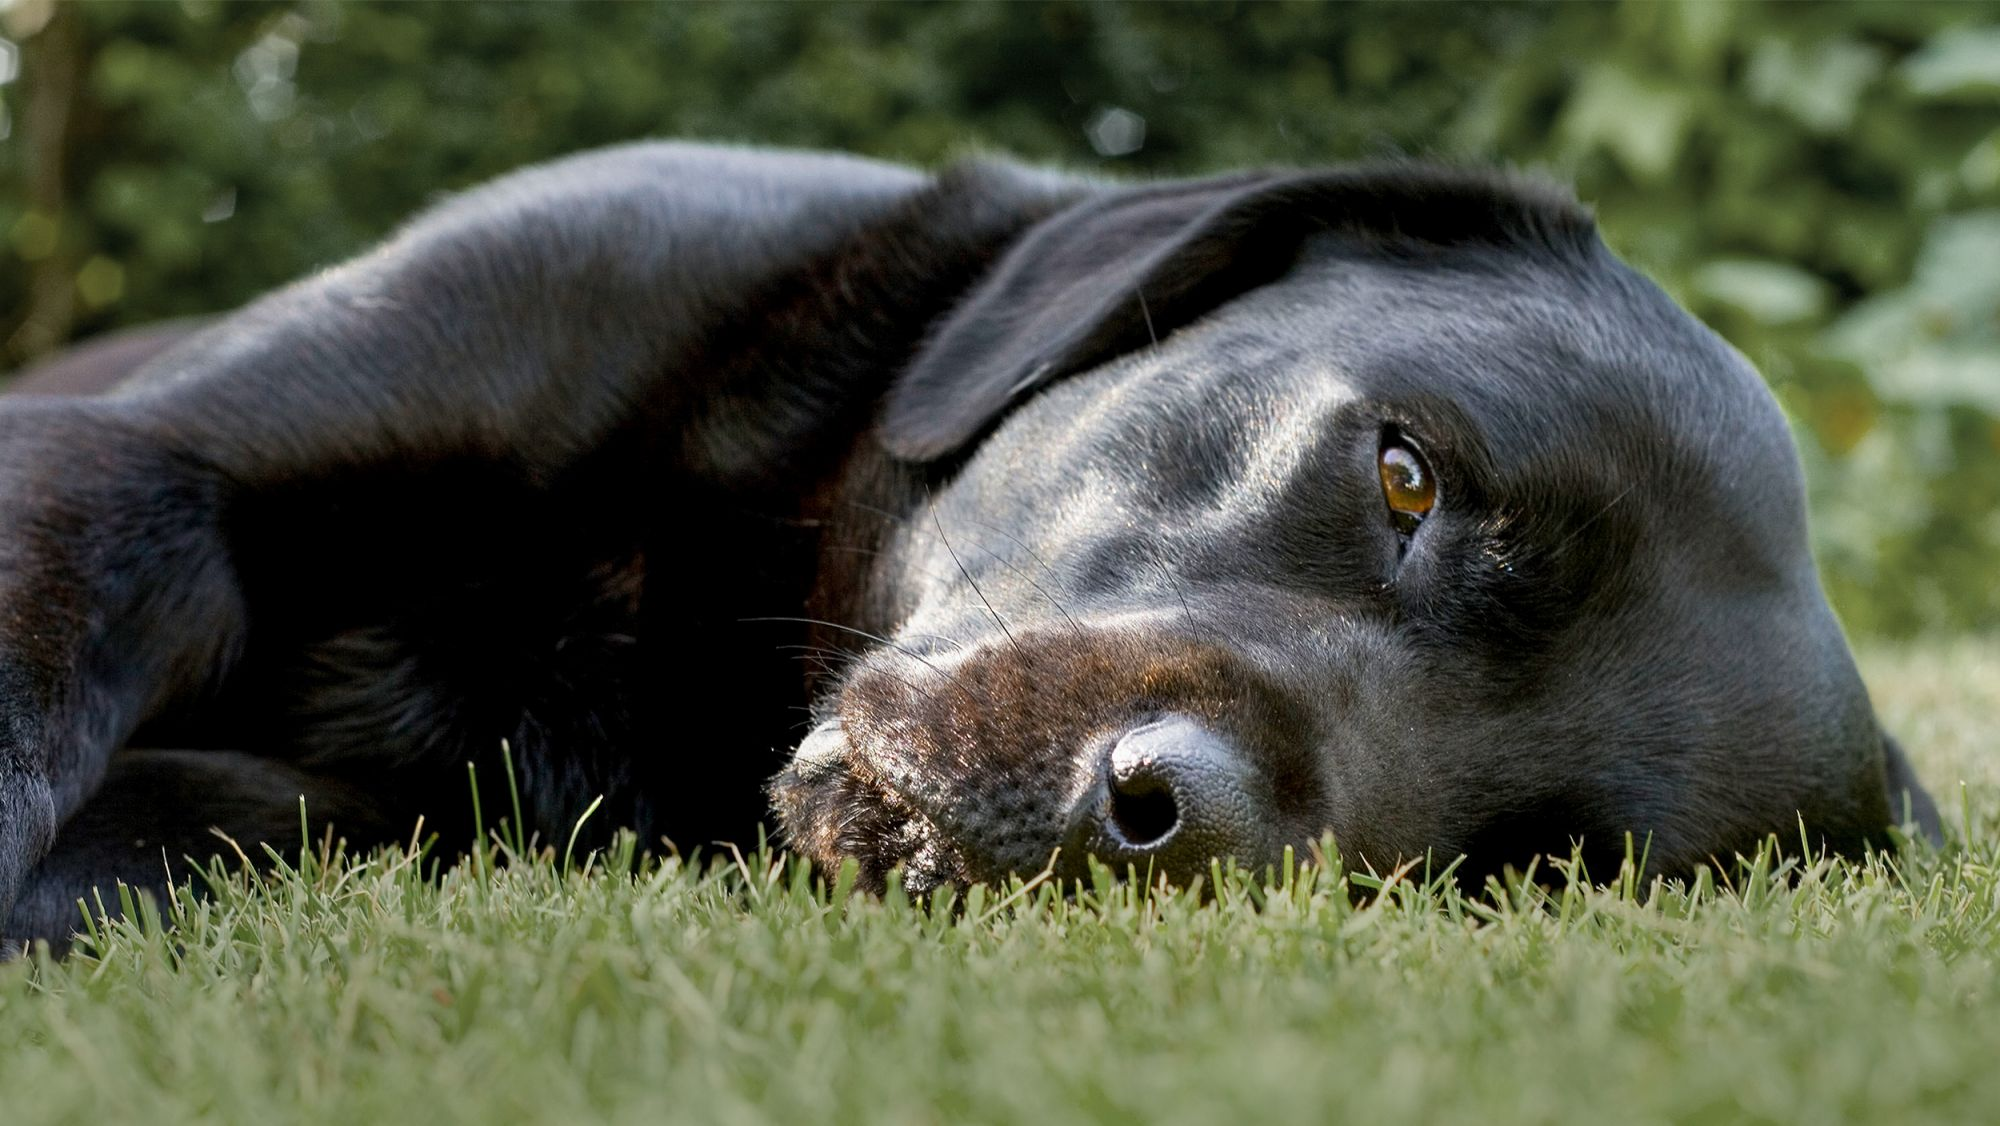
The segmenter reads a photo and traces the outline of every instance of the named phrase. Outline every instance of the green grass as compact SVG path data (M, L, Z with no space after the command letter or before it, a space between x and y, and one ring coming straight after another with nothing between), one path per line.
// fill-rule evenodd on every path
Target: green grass
M1412 884L1359 908L1325 874L1271 887L1232 878L1210 903L1105 886L1066 900L1041 887L977 894L957 912L817 893L797 870L757 857L701 876L669 863L632 879L551 863L464 868L428 881L407 856L304 867L187 907L174 940L141 923L104 932L83 957L0 968L0 1123L465 1121L1294 1122L1994 1121L2000 1107L2000 764L1989 751L2000 717L2000 643L1971 641L1871 652L1864 662L1881 709L1939 795L1958 841L1905 859L1900 878L1881 862L1742 874L1733 887L1526 891L1496 908Z

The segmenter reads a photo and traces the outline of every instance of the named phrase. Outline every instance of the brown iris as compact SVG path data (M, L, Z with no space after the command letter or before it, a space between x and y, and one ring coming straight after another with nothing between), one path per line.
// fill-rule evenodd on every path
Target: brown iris
M1378 457L1378 465L1385 501L1390 511L1392 524L1404 535L1412 534L1435 505L1437 488L1429 466L1415 447L1398 436L1384 442Z

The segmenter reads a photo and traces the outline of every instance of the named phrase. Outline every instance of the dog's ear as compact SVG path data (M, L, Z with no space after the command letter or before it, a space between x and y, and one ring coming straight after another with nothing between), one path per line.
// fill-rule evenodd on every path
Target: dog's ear
M1256 172L1117 191L1068 207L1029 230L941 324L888 395L880 435L890 453L919 462L949 455L985 430L1020 396L1040 385L1142 347L1241 292L1275 279L1291 265L1303 233L1296 208L1274 207L1271 194L1298 174Z
M1031 227L937 329L887 395L879 435L891 454L914 462L947 457L984 432L1020 397L1037 387L1147 345L1243 292L1274 280L1290 269L1308 235L1333 229L1400 248L1537 243L1563 254L1602 253L1589 213L1566 191L1541 181L1497 173L1392 163L1307 172L1265 171L1111 191L1072 205Z
M1907 757L1896 740L1885 733L1881 737L1884 754L1884 769L1891 814L1898 825L1913 825L1936 846L1943 843L1942 823L1935 803L1918 779Z

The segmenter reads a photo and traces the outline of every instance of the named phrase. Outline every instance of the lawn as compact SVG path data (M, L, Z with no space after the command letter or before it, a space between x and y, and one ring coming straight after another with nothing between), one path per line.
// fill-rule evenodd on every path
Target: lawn
M1233 878L1207 903L1104 886L1065 900L1038 886L975 894L958 912L816 893L796 870L757 856L701 875L669 863L628 879L579 862L466 867L431 881L408 856L314 866L192 906L173 940L146 926L118 927L70 961L0 967L0 1123L682 1121L702 1122L1350 1122L1991 1121L2000 1116L2000 805L2000 641L1872 649L1863 662L1881 709L1945 805L1955 844L1889 865L1819 863L1689 888L1521 891L1499 907L1410 883L1360 908L1324 873L1269 887Z

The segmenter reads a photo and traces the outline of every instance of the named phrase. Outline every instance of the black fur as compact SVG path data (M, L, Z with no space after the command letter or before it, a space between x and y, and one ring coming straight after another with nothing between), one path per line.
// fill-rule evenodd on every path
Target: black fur
M158 880L219 826L244 843L295 840L298 798L356 843L400 838L416 817L463 834L466 761L492 786L510 747L533 831L554 841L601 795L594 831L625 824L685 846L749 838L775 796L783 832L817 862L857 854L872 879L900 862L917 882L982 878L1100 845L1076 820L1105 741L1151 713L1194 715L1239 747L1268 796L1234 845L1253 864L1330 828L1357 864L1469 850L1479 871L1582 839L1599 851L1650 833L1656 869L1678 871L1805 820L1826 844L1848 852L1880 838L1904 800L1933 833L1936 814L1874 719L1806 555L1796 458L1774 405L1743 361L1610 256L1569 197L1540 183L1404 164L1113 187L987 162L933 176L843 157L659 144L605 150L520 173L441 205L373 253L205 326L74 353L0 406L0 935L60 937L86 889L107 879ZM1440 509L1406 540L1385 521L1373 461L1386 433L1421 442L1442 486Z

